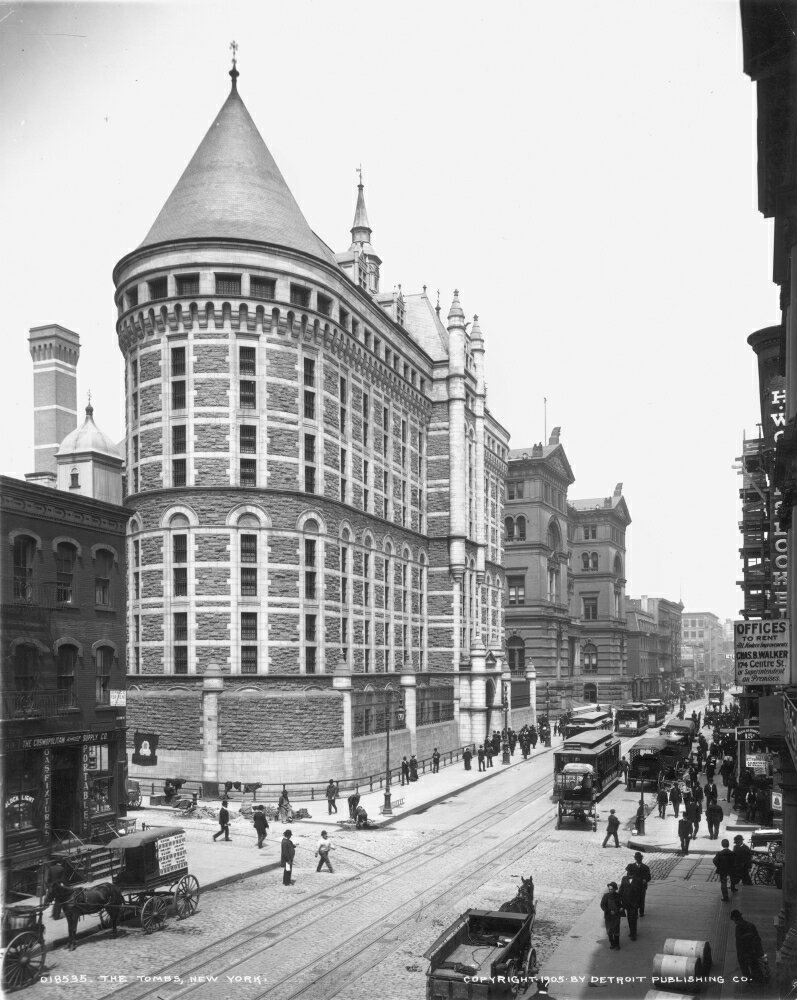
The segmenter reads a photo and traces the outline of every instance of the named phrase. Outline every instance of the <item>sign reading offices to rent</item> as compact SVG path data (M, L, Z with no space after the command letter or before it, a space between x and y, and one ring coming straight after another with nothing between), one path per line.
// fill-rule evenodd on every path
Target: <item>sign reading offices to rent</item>
M759 621L735 621L734 626L734 638L736 669L736 683L740 685L771 685L788 683L790 667L789 619L779 618Z

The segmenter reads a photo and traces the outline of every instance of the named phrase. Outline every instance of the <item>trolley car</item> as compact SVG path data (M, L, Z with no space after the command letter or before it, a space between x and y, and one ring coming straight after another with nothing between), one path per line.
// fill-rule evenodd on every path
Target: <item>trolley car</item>
M568 740L587 730L611 730L613 726L612 712L599 709L587 712L582 712L568 721L565 726L564 739Z
M642 703L628 703L617 710L615 722L615 730L618 734L626 736L637 736L646 732L649 725L649 714L647 706Z
M565 741L554 754L554 775L553 798L558 804L558 828L565 816L570 816L577 822L591 822L594 830L597 822L597 800L621 780L620 754L621 740L606 729L590 732L583 732Z
M197 909L200 892L199 881L188 871L184 829L176 827L152 829L123 836L107 844L108 850L122 852L121 867L114 880L124 896L125 906L119 920L138 919L143 930L148 934L162 927L166 920L169 907L173 906L177 916L182 919L192 915ZM111 925L107 913L101 913L101 925Z
M665 736L645 737L637 741L628 751L629 767L626 782L627 790L636 789L637 782L643 790L646 782L658 787L662 775L669 773L670 768L675 768L676 772L684 767L689 751L680 741L671 739Z
M667 707L664 701L657 699L653 699L645 702L648 712L648 722L650 728L659 728L664 722L666 717Z

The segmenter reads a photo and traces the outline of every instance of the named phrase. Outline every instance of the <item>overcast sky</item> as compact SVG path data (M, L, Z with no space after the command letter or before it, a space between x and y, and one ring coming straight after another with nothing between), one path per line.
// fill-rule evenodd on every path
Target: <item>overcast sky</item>
M467 314L478 313L486 344L488 403L518 448L543 440L545 396L548 429L561 424L562 441L576 478L570 498L607 497L621 480L633 522L627 536L627 593L682 599L687 609L739 617L739 479L731 467L759 420L755 358L745 339L754 330L779 321L777 289L771 282L771 225L756 211L755 89L743 74L738 4L729 0L434 1L228 3L0 3L0 200L4 351L0 377L3 473L20 477L33 468L31 326L56 322L80 333L79 408L91 390L98 426L120 440L124 435L122 361L115 334L112 266L140 243L229 92L230 40L239 42L240 93L312 228L337 252L349 246L360 162L375 249L383 259L382 288L440 291L445 316L456 286Z

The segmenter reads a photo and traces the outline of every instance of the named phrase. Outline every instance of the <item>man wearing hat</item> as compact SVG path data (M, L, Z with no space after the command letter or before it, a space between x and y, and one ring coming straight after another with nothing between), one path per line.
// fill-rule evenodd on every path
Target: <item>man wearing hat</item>
M336 799L338 794L338 790L334 779L330 778L326 790L326 796L328 804L328 813L330 816L333 811L337 814Z
M643 856L641 852L636 852L634 856L635 860L634 869L636 874L641 881L641 887L642 893L639 908L639 916L644 918L645 910L646 895L648 884L651 880L652 876L651 870L647 865L643 863Z
M734 861L734 869L731 880L732 891L737 891L737 886L740 881L745 885L752 885L750 873L752 862L752 851L744 842L743 835L737 834L734 838L734 845L733 849Z
M732 876L734 871L735 863L734 855L729 848L729 841L726 839L721 840L722 850L715 855L713 859L713 863L720 879L722 897L723 901L729 901L728 888L728 881Z
M604 922L611 950L620 950L620 932L621 902L618 893L618 886L616 882L611 882L607 884L607 891L602 897L600 906L604 914Z
M620 825L620 821L616 815L614 809L610 809L610 814L607 820L606 834L603 842L602 847L605 848L610 837L614 838L616 848L620 847L619 841L617 833Z
M293 865L295 853L295 846L291 840L292 834L292 830L288 829L284 831L282 843L281 844L281 865L283 869L283 885L288 886L294 884L293 876Z
M626 866L626 872L621 881L619 889L619 895L623 909L625 910L628 921L630 939L636 941L637 933L637 922L642 896L642 878L637 874L635 865L633 863Z

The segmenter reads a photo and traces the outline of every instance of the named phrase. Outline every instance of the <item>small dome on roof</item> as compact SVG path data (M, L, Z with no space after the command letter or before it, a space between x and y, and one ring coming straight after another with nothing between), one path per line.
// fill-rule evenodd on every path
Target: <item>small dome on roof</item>
M92 452L91 453L111 456L118 459L122 457L118 446L95 425L93 418L93 408L90 403L86 408L86 417L84 423L66 436L61 443L56 457Z

